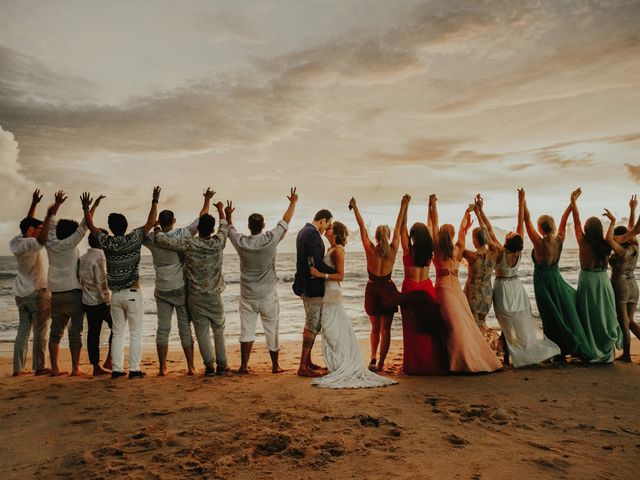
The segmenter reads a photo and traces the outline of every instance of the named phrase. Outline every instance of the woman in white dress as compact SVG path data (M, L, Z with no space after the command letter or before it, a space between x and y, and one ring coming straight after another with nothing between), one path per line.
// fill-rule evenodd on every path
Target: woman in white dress
M312 384L320 387L331 388L364 388L385 386L397 383L368 370L362 360L360 348L346 311L343 305L340 283L344 278L345 252L344 248L348 235L348 230L345 225L339 222L334 222L331 227L326 230L325 234L331 245L324 259L326 264L334 267L337 273L333 274L324 274L312 267L311 275L325 279L325 293L322 303L322 331L325 362L329 372L326 376L313 379Z
M496 277L493 290L493 300L494 310L505 340L508 354L504 354L506 364L510 355L513 367L517 368L542 362L560 354L560 347L545 336L532 315L530 302L523 284L518 275L518 268L520 264L523 246L524 224L523 191L518 189L519 199L518 222L516 233L510 232L506 235L504 245L500 245L495 235L491 225L483 210L481 201L477 203L476 212L481 225L487 228L492 242L496 245L500 252L495 267Z

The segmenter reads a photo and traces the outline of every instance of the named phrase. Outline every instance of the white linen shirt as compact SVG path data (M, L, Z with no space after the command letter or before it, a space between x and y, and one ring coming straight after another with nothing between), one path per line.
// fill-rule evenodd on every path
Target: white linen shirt
M14 280L12 291L15 296L20 297L25 297L37 290L42 289L47 287L46 271L46 261L44 255L43 246L34 237L23 237L20 235L13 238L9 243L10 251L16 258L18 266L18 272Z
M155 273L155 284L158 291L166 292L178 289L185 286L185 276L182 256L178 253L174 251L160 248L156 245L154 232L150 231L147 235L143 244L151 251ZM197 231L199 219L196 219L194 222L186 227L178 228L164 233L169 238L189 238L194 236Z
M82 286L82 304L93 306L110 302L111 292L108 287L107 279L106 258L103 251L98 248L89 248L85 254L80 257L78 271L79 279Z
M84 220L81 221L76 231L70 236L61 240L57 238L56 231L57 220L54 215L50 220L47 242L45 245L48 255L49 262L48 279L48 286L51 292L63 292L81 288L78 278L78 266L79 252L77 246L82 241L87 229Z

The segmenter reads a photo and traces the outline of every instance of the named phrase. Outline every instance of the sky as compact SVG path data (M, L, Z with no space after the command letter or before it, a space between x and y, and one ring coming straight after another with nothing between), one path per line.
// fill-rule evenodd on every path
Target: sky
M124 212L132 227L144 224L154 184L163 186L160 207L174 210L179 223L189 223L198 213L205 187L216 190L216 199L235 201L235 223L244 230L248 214L260 212L272 226L286 209L289 186L297 186L300 198L291 231L297 230L321 208L330 208L335 218L355 229L356 223L346 204L355 195L368 224L393 224L403 193L412 194L409 221L425 221L428 193L438 194L441 222L459 223L463 210L477 192L485 196L485 210L496 226L506 230L515 228L516 187L525 187L532 215L562 213L574 188L584 189L579 202L583 216L600 215L604 206L625 218L629 196L640 189L640 1L570 1L344 0L220 1L16 1L0 0L0 254L8 254L8 240L19 232L17 225L28 209L32 190L38 186L45 196L38 213L42 217L58 188L70 193L59 216L80 219L79 194L85 190L107 196L95 217L103 225L109 212ZM291 237L282 249L294 246Z

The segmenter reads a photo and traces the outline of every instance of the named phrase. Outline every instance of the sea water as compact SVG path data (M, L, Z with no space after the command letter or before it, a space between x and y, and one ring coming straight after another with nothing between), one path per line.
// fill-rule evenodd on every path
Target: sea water
M304 323L304 310L301 300L293 294L291 287L295 272L295 254L283 253L276 256L277 285L280 302L280 334L282 340L300 341ZM345 307L352 321L352 325L358 338L367 338L370 331L370 322L364 310L364 292L367 281L366 259L363 252L347 252L345 279L341 283ZM0 256L0 349L9 350L15 338L18 323L18 314L11 288L18 268L14 256ZM226 337L228 342L238 342L240 331L238 308L239 286L239 257L234 254L224 254L223 271L226 287L223 293L226 321ZM156 306L153 294L154 290L154 273L151 256L143 254L140 266L140 281L142 286L144 301L143 341L146 347L155 345L155 334L157 325ZM560 270L565 280L575 287L577 283L579 271L578 251L574 249L567 249L563 252L560 264ZM524 251L519 271L520 277L530 298L534 315L538 315L534 297L533 284L533 265L529 251ZM400 289L403 275L401 256L399 253L394 269L392 278ZM399 312L395 317L392 327L392 335L396 338L401 338L402 328ZM179 339L174 316L170 340L171 345L179 346ZM459 275L462 286L466 280L467 270L463 260ZM488 324L494 328L498 326L492 309L488 317ZM258 322L257 342L263 341L261 324ZM435 272L432 267L430 275L435 282ZM103 340L106 336L109 328L103 328ZM87 329L85 323L84 336ZM62 344L66 344L66 336Z

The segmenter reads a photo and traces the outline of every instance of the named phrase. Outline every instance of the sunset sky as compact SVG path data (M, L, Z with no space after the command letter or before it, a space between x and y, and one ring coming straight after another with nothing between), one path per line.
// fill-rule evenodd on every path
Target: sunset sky
M345 0L325 1L17 1L1 0L0 27L0 254L8 253L7 242L16 233L36 185L45 192L40 217L60 187L71 194L59 215L78 219L81 213L78 195L84 190L108 195L96 218L102 224L111 210L127 214L131 227L144 223L154 184L164 187L160 207L174 210L181 224L191 220L201 205L201 193L208 185L237 204L236 221L244 230L248 214L261 211L272 225L283 213L289 186L297 185L301 198L292 228L297 229L320 208L331 208L335 218L356 226L346 202L355 194L368 221L393 224L401 196L405 191L414 196L409 220L425 219L427 194L438 193L442 220L458 224L462 211L477 192L484 193L487 213L504 229L513 228L518 185L526 188L532 213L559 215L567 204L570 191L581 185L583 216L600 214L605 206L626 217L628 196L640 191L640 1L396 1Z

